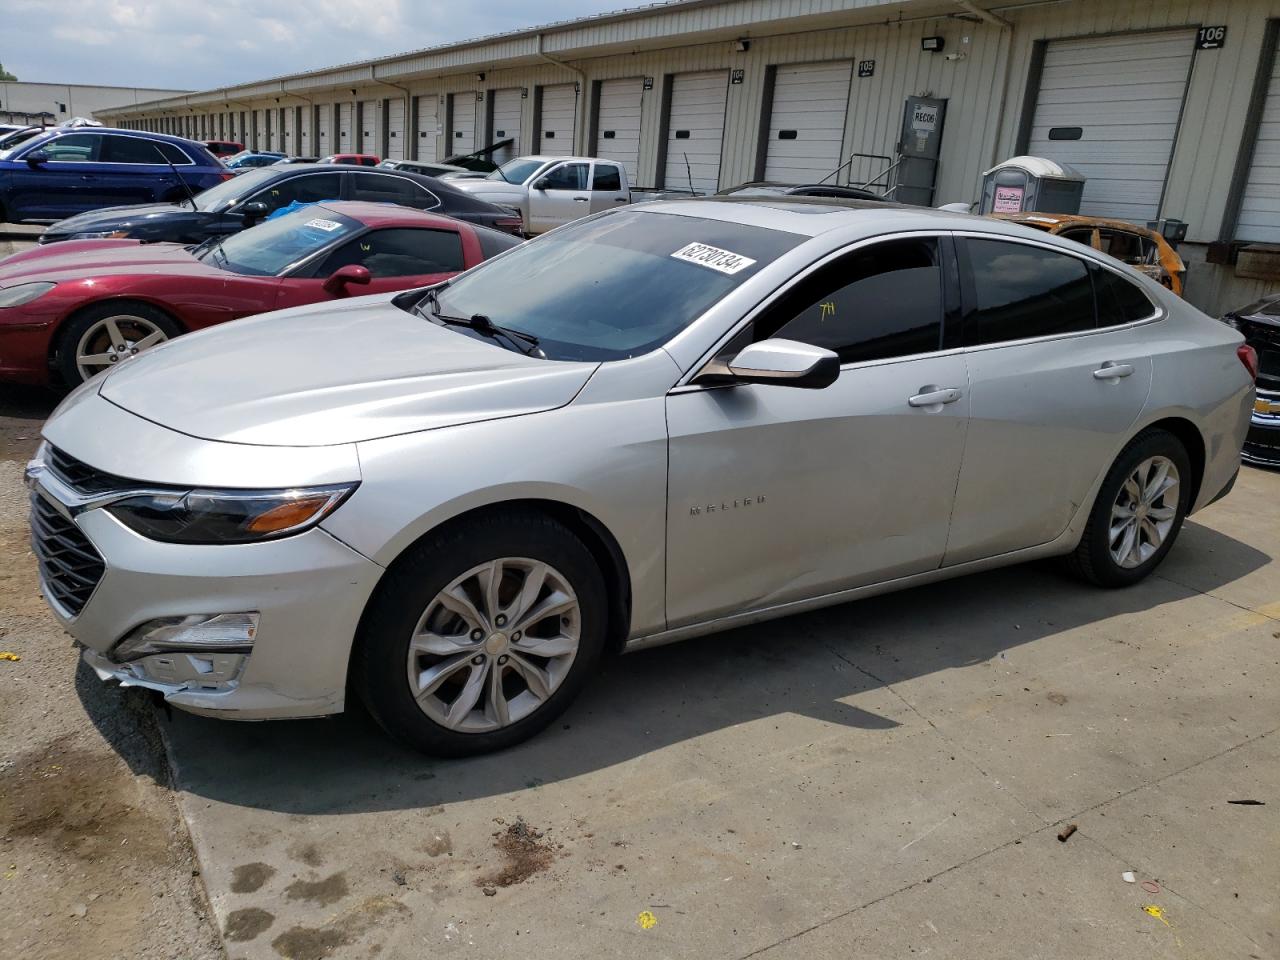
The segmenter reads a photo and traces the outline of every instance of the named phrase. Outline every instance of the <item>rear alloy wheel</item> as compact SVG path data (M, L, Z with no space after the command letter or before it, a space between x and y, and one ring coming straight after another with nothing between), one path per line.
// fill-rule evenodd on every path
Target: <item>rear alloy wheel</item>
M419 542L391 567L365 613L352 657L352 686L372 716L394 737L417 749L439 756L465 756L511 746L537 733L565 709L594 670L604 648L608 617L605 583L590 551L572 531L544 515L512 509L450 527Z
M146 304L126 303L122 304L104 304L84 312L69 324L63 336L59 359L60 371L68 386L74 386L127 360L152 347L168 340L182 332L175 322L162 312Z
M1125 586L1138 582L1154 570L1172 547L1189 507L1190 462L1182 442L1166 431L1154 428L1138 436L1122 451L1103 481L1080 543L1067 562L1074 572L1097 585L1111 587Z

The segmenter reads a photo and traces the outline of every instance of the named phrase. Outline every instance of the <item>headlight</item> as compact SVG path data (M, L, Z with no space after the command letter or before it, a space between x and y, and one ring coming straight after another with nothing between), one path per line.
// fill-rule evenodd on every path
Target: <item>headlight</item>
M112 231L80 232L70 235L67 239L73 240L80 239L107 239L128 238L129 234L127 230L116 230Z
M56 284L52 282L29 282L0 289L0 308L22 306L36 299L54 288Z
M277 490L224 490L206 489L137 495L113 503L105 508L129 528L149 538L165 542L192 544L222 544L247 543L280 538L301 532L312 527L341 504L359 485L350 484Z

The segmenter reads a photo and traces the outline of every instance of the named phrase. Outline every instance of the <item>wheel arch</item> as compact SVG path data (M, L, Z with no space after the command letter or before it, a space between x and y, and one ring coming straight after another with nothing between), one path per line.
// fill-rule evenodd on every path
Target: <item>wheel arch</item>
M608 634L605 645L610 652L620 652L630 632L632 600L631 576L628 562L619 542L607 526L589 511L565 501L538 497L524 497L495 501L471 507L449 517L425 530L402 548L390 562L366 602L361 618L361 624L390 573L422 542L441 533L497 514L514 513L535 514L551 518L569 530L582 541L594 558L604 577L608 594Z
M1161 429L1173 435L1183 446L1191 462L1192 474L1188 501L1188 513L1194 508L1198 500L1205 475L1207 463L1207 450L1204 437L1199 427L1193 422L1185 417L1173 415L1164 417L1146 424L1134 437L1153 429Z
M148 297L134 294L110 296L79 304L59 319L56 323L48 342L48 362L51 368L55 368L69 326L87 311L108 304L120 304L139 303L162 313L176 325L183 334L190 332L190 328L171 307Z

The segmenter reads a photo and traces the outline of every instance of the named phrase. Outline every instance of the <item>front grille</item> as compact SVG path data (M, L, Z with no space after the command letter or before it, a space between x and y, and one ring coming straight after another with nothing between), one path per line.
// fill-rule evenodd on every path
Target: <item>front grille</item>
M31 521L32 549L37 559L42 583L52 598L73 617L80 613L105 572L104 560L91 543L74 523L61 515L37 492L31 496Z
M140 485L138 481L124 478L98 470L82 462L53 446L48 446L46 453L46 464L52 472L78 492L84 494L95 494L136 487Z

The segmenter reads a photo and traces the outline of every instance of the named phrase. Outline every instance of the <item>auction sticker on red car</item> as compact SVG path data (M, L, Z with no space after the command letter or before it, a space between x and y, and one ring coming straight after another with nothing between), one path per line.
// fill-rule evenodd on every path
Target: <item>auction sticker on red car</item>
M756 260L741 255L728 250L697 242L693 242L672 253L672 257L710 268L719 272L731 275L746 269L755 264Z

